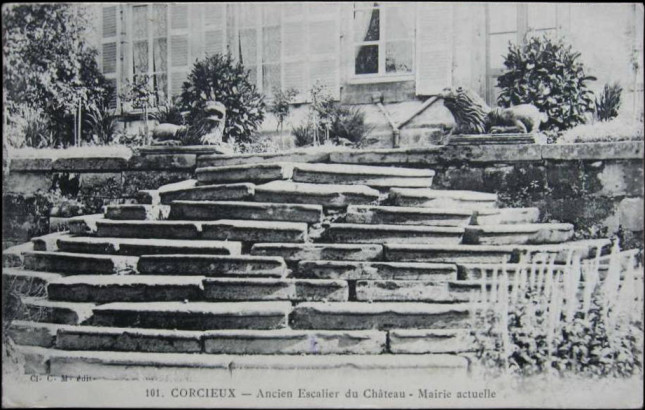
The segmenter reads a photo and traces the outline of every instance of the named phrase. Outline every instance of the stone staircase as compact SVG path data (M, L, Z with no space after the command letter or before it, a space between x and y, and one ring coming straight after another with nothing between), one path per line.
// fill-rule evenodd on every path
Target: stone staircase
M433 170L315 163L257 163L229 166L210 166L205 156L193 179L138 193L138 204L108 206L104 214L74 218L69 231L33 239L31 244L4 251L3 262L14 266L3 269L3 281L23 295L21 307L8 332L30 360L28 371L64 375L84 372L106 378L131 378L128 369L161 369L228 368L273 368L305 369L330 367L351 368L421 368L436 372L467 372L467 352L472 351L470 291L479 287L478 280L502 263L515 264L521 254L556 253L558 262L564 262L567 249L576 248L589 254L610 244L606 241L572 241L573 225L538 223L539 213L536 208L498 209L496 194L467 191L432 190Z

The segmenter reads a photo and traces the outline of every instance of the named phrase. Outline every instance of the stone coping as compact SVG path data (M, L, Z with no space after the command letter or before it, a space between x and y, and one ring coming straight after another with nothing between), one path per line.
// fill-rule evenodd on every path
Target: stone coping
M108 172L134 170L172 170L176 169L191 170L195 168L197 157L228 160L237 159L250 163L273 161L280 157L293 162L322 162L395 166L416 166L439 165L449 163L472 163L554 161L585 160L642 160L644 156L644 143L640 141L542 145L538 144L503 144L431 146L420 148L403 148L352 150L342 149L332 150L323 146L320 152L325 158L321 161L313 150L290 151L282 153L267 154L217 155L206 146L172 147L146 147L137 149L138 154L125 150L118 150L113 153L108 153L104 150L88 151L84 154L68 154L55 158L38 155L28 156L24 153L11 159L10 170L16 172Z

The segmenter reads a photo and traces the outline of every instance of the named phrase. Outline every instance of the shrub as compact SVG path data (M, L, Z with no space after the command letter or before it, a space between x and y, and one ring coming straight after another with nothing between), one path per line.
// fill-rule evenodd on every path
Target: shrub
M15 148L31 147L38 148L47 147L53 145L53 134L50 125L49 117L41 109L32 107L25 104L14 105L8 109L7 120L7 129L5 130L9 144Z
M109 109L107 102L101 105L92 105L87 108L85 118L85 123L87 127L85 130L90 136L88 139L92 141L96 144L102 144L107 145L115 138L117 123L117 118L114 110Z
M642 302L635 292L642 284L632 263L622 264L617 244L610 255L605 276L601 275L599 260L583 261L571 250L566 265L554 265L555 256L535 255L541 261L519 266L511 279L504 270L494 273L490 282L491 288L481 292L479 299L485 307L478 313L483 332L476 332L479 348L478 355L488 368L528 376L537 374L580 375L590 377L628 377L642 372Z
M612 84L614 85L605 84L603 91L599 99L596 99L596 116L601 121L608 121L618 116L618 111L621 104L622 87L617 83Z
M293 127L292 129L292 133L294 136L294 144L298 147L302 147L306 146L313 145L314 141L313 129L313 125L308 120L302 123Z
M282 131L284 121L288 115L290 110L290 105L299 92L295 89L291 89L284 91L278 89L274 89L274 99L273 104L270 108L269 111L276 116L278 122L276 131Z
M604 142L631 141L643 140L644 136L643 122L635 122L619 117L606 121L602 121L591 124L582 124L565 131L557 142L564 143L581 143Z
M180 108L173 99L159 106L157 111L151 114L152 118L160 123L168 123L178 125L185 125L185 120Z
M207 133L209 127L205 120L204 108L207 101L216 100L223 104L227 109L223 137L226 142L230 139L236 142L249 142L252 136L256 131L264 119L265 104L264 99L257 91L255 86L249 80L249 71L244 69L242 63L234 61L231 55L214 54L196 62L183 86L181 97L181 108L188 111L187 122L191 127L190 132L199 138Z
M332 116L332 120L330 134L330 138L337 144L344 140L358 145L371 131L374 127L368 126L365 122L365 113L358 107L348 107L338 106Z
M587 87L587 81L596 79L594 77L585 75L583 64L579 61L580 53L574 51L560 39L556 40L545 35L528 39L525 44L519 45L510 44L504 63L507 71L498 78L498 86L502 89L498 99L498 104L504 107L526 103L533 104L548 116L548 121L541 125L541 130L562 131L586 122L585 114L594 110L593 92Z

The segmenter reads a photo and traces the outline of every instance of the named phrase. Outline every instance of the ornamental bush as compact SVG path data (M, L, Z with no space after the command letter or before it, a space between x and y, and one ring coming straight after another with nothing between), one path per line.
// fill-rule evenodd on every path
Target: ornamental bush
M223 137L224 142L249 142L264 119L265 103L263 97L249 80L249 73L240 62L235 62L230 54L214 54L200 60L196 61L184 85L180 100L182 110L188 111L186 120L192 139L197 140L209 131L209 126L205 119L206 115L204 110L206 102L212 100L218 101L226 107L226 118Z
M526 103L533 104L548 116L548 121L541 125L542 130L559 132L586 122L585 114L594 111L594 94L587 86L587 82L596 78L585 74L583 64L579 61L580 53L573 51L571 46L560 40L545 35L541 37L532 37L523 44L518 45L510 44L504 63L506 70L498 79L498 86L502 89L497 101L499 105L505 107Z

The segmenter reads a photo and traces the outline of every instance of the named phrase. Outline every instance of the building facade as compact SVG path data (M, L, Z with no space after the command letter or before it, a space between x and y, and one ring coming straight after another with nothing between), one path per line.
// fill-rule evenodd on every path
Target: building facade
M529 36L546 34L565 37L581 55L588 72L599 79L591 86L600 91L605 83L618 82L624 87L622 111L635 116L642 112L642 92L643 8L641 4L469 3L356 2L318 3L122 3L91 6L94 20L93 41L99 50L101 70L119 88L145 74L161 102L181 92L181 87L194 61L209 54L229 52L249 70L251 79L270 102L275 90L298 89L297 104L307 103L311 86L318 83L343 104L364 104L369 119L376 124L387 123L372 103L375 95L391 108L392 116L402 118L431 95L448 86L464 86L473 89L493 105L497 96L496 79L503 71L503 58L509 42L521 42ZM416 120L417 124L451 120L443 107L435 105ZM112 104L124 112L130 109L117 99ZM264 129L274 128L274 120L268 117Z

